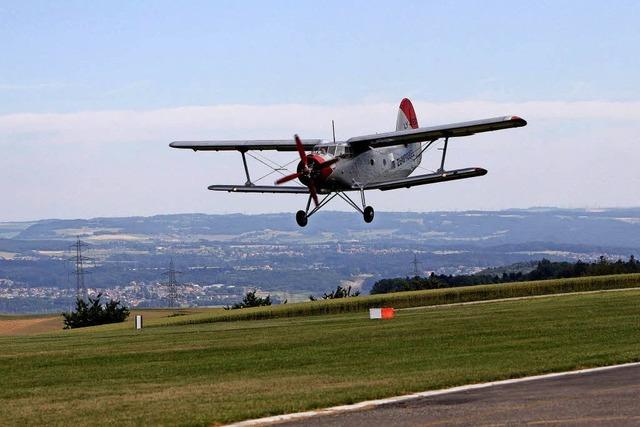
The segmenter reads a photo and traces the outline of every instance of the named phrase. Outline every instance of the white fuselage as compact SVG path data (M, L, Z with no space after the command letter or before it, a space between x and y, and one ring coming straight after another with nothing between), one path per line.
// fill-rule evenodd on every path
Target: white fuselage
M372 183L404 178L410 175L419 165L421 161L421 144L416 143L401 146L382 148L372 148L360 153L352 155L342 155L340 160L333 167L333 171L322 185L323 188L332 189L352 189ZM328 152L320 152L324 145L320 145L313 150L328 160L335 157Z

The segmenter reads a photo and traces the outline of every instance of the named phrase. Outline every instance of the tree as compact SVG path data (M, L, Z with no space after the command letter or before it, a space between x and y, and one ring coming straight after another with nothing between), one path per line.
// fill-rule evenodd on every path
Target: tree
M89 297L87 302L79 298L76 301L76 307L75 311L67 312L62 313L64 320L64 329L68 329L92 326L103 324L124 322L130 313L129 309L117 300L111 300L104 305L101 304L102 293L99 293L95 298Z
M583 262L579 259L576 263L574 267L574 273L576 277L581 277L579 276L587 275L586 274L588 270L588 264L587 264Z

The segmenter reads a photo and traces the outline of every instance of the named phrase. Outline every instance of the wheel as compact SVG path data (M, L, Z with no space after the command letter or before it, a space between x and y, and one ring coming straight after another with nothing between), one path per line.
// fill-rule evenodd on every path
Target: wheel
M366 206L364 210L364 215L363 215L365 223L370 223L373 221L374 217L374 211L373 207L369 206Z
M308 221L306 212L302 210L299 210L296 214L296 220L297 224L301 227L305 227L306 226Z

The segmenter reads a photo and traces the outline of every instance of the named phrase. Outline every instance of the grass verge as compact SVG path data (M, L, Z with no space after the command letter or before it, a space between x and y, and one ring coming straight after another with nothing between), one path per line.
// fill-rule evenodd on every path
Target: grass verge
M0 338L0 398L1 422L11 425L207 425L341 404L451 386L640 360L640 290L445 307L439 310L405 310L389 321L370 321L364 313L173 326L146 329L142 331L88 329L83 333Z

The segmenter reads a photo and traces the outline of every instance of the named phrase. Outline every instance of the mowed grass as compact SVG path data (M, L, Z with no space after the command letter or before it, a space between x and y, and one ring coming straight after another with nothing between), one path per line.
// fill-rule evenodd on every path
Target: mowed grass
M207 425L348 403L430 389L551 372L640 360L640 290L610 292L400 311L395 319L384 321L369 320L366 313L360 313L157 327L137 332L130 330L81 330L52 335L0 338L0 423L15 425Z

